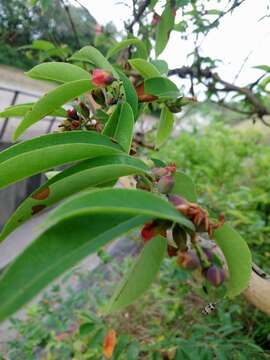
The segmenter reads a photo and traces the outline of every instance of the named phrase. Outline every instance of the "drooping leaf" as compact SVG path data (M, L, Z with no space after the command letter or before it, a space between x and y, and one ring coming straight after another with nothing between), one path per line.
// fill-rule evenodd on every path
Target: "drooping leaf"
M194 183L190 177L182 172L178 171L174 172L175 184L172 190L172 194L175 194L180 196L186 199L191 202L197 202L197 197L196 188Z
M227 295L230 297L234 297L238 295L246 289L248 285L251 276L252 266L252 260L250 251L246 243L238 233L227 224L225 224L218 229L214 231L214 235L217 243L225 257L227 263L229 274L228 286L228 291Z
M97 251L113 239L135 227L147 221L147 217L134 217L129 215L104 213L96 214L93 213L74 218L59 223L47 230L25 249L15 260L0 277L0 291L1 295L0 310L0 322L4 320L24 305L53 280L87 256Z
M113 312L119 310L121 310L135 301L148 289L156 277L165 254L167 246L167 241L164 237L158 236L146 243L140 255L130 270L126 275L123 281L118 288L112 298L108 308L108 312Z
M177 98L180 94L178 89L176 85L170 80L165 78L159 77L153 77L145 80L144 85L144 90L146 94L149 94L157 96L157 97L166 99L166 98L170 99L171 98Z
M51 168L75 161L91 158L104 155L112 155L121 151L120 145L115 144L107 137L94 132L77 131L70 132L51 134L35 138L15 145L1 152L0 153L0 188L3 188L15 182L23 179Z
M34 103L28 103L24 104L20 104L8 107L4 110L5 111L0 112L0 118L13 117L21 117L25 115L34 105ZM50 116L57 117L66 117L66 110L62 108L59 108L50 113Z
M22 121L17 128L13 136L14 141L15 140L32 125L46 116L52 113L56 109L57 109L66 103L83 94L89 91L95 87L89 80L77 80L75 81L69 82L61 85L46 94L37 101L34 105L32 109L28 112L26 114Z
M178 223L192 230L194 229L193 224L185 217L180 213L167 201L154 194L140 190L120 189L95 189L97 190L86 191L73 197L49 214L45 225L60 221L64 218L71 217L77 214L82 214L90 211L91 212L95 210L96 212L108 210L112 212L129 213L129 214L151 216L149 217L156 218L169 219Z
M72 81L87 79L90 80L90 74L85 70L78 66L72 64L61 62L50 62L46 63L43 63L36 66L26 73L26 75L34 79L38 79L56 82L59 83L64 83Z
M170 136L173 129L174 119L174 114L169 111L167 107L163 107L161 112L158 129L157 131L156 144L156 148L160 148L169 137Z
M124 150L128 153L130 149L132 140L134 123L134 119L133 112L131 107L127 102L122 104L118 104L111 116L107 122L103 130L103 134L109 136L113 138L121 145Z
M33 49L47 51L53 49L55 49L55 47L53 43L49 41L40 39L37 39L32 42L31 46Z
M122 176L134 174L142 174L148 171L147 167L141 160L125 155L112 155L99 157L85 161L67 169L60 173L54 176L48 181L32 193L18 208L13 214L5 225L0 235L0 241L7 237L11 232L30 218L35 213L54 204L63 199L88 188L101 185L117 179Z
M129 60L129 63L133 69L134 69L141 75L146 79L150 78L159 77L161 74L157 68L154 65L143 59L137 58L139 59L135 59Z
M169 39L169 37L170 33L173 28L174 24L174 17L172 13L172 9L170 1L169 0L166 4L165 8L161 16L161 19L157 26L156 33L156 38L155 49L156 57L157 57L162 53L166 46Z
M103 129L102 134L107 136L110 137L114 137L115 131L117 127L118 121L120 114L121 108L121 104L117 104L109 118L105 125Z
M137 94L133 85L126 75L119 69L115 67L115 69L118 74L120 79L123 83L124 88L126 97L126 101L128 102L132 109L133 111L135 121L136 120L138 112L138 98Z
M125 152L129 153L131 146L133 134L134 123L134 119L133 112L131 106L127 103L123 103L122 105L121 103L121 108L120 115L118 119L118 123L115 132L114 137L124 150Z
M101 52L94 47L90 46L85 46L77 52L71 56L70 61L89 62L94 65L98 68L104 69L110 72L117 78L118 78L118 74L117 73L107 59L103 56Z
M143 41L139 39L135 38L130 38L122 41L111 47L108 51L106 56L107 58L108 59L115 55L116 54L120 51L130 46L135 46L137 47L138 57L145 59L147 59L148 55L148 53L145 45Z

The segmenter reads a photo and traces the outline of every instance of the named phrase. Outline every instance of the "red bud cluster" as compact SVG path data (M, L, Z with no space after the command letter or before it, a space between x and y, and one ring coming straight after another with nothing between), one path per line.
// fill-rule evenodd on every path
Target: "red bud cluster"
M91 80L93 84L100 87L104 87L110 85L115 79L110 72L107 71L102 69L94 69L92 72L92 80Z
M144 242L146 242L150 240L154 237L158 235L160 235L166 237L166 234L167 230L171 225L171 223L167 221L158 220L154 220L145 224L141 231L141 235Z

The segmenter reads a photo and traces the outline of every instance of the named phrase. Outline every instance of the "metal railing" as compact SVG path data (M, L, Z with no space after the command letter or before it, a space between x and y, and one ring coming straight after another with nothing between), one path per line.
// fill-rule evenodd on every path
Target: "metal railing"
M6 105L6 107L8 106L17 105L17 101L20 94L21 95L32 97L33 99L37 99L41 96L39 95L22 90L7 88L9 87L0 86L0 91L9 92L13 93L12 99L11 99L10 103ZM56 117L47 117L43 119L40 121L45 121L49 123L47 128L45 132L41 132L40 136L41 135L45 133L50 133L57 119ZM8 126L10 119L11 118L7 117L3 120L0 120L0 125L2 122L2 127L0 131L0 142L2 138L3 139L5 132L8 127ZM1 112L4 109L0 109Z

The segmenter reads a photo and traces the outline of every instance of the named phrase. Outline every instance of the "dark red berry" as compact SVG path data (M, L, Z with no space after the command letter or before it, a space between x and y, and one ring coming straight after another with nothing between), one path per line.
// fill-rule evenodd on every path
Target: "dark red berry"
M77 109L72 108L74 109L71 109L67 110L67 114L68 118L75 120L78 120L79 118L78 114L76 110Z
M167 252L169 257L173 257L177 256L178 250L177 248L169 244L167 246Z

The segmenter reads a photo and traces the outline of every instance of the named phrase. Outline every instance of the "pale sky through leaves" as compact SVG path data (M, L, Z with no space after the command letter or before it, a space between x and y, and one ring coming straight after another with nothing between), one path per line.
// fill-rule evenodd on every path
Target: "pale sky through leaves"
M235 77L242 65L244 60L248 55L248 59L237 80L237 84L243 85L256 79L262 72L251 67L264 64L270 65L270 53L269 49L270 39L270 17L259 20L267 14L267 4L270 4L269 0L247 0L231 14L226 15L221 21L221 24L218 30L212 30L203 42L201 54L215 58L221 59L223 63L219 65L219 72L226 81L234 81ZM129 19L132 13L131 8L131 0L80 0L90 11L100 24L105 24L112 21L120 31L124 29L124 21ZM170 68L178 67L189 63L187 56L193 49L193 40L192 36L186 41L181 39L180 33L173 32L167 47L160 57L169 63ZM225 9L227 1L221 1L214 6L214 1L210 1L211 8ZM181 12L178 10L178 21L181 20ZM213 16L213 20L217 17Z

